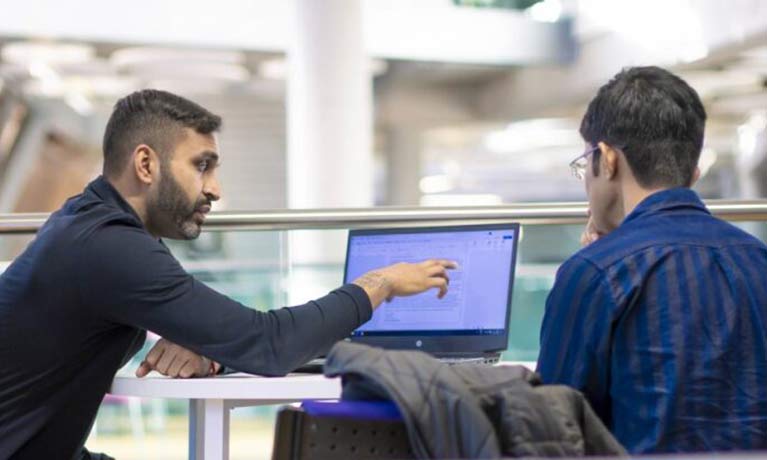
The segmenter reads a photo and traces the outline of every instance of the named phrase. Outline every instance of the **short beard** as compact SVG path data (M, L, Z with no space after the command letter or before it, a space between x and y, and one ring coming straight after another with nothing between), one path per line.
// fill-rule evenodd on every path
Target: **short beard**
M178 183L167 165L163 162L160 167L162 180L161 178L156 199L148 202L147 214L152 224L154 232L159 236L174 239L192 240L197 238L201 232L201 225L193 219L195 211L204 205L211 203L204 196L190 204L182 188Z

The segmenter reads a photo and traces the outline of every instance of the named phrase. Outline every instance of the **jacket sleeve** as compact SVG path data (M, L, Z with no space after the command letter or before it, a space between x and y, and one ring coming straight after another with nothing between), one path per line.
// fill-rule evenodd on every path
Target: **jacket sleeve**
M92 309L95 316L110 322L153 331L171 341L238 371L266 375L282 375L329 349L333 343L346 337L356 328L370 318L372 313L370 301L363 289L355 285L345 285L323 297L299 306L262 312L251 309L206 286L185 271L166 247L139 228L114 225L102 229L88 239L82 250L82 269L79 276L81 297L86 308Z
M576 388L582 392L605 423L610 426L609 387L611 327L610 315L614 301L602 273L588 261L575 256L563 264L557 274L554 285L548 297L540 337L540 352L537 365L537 370L546 384L563 384Z

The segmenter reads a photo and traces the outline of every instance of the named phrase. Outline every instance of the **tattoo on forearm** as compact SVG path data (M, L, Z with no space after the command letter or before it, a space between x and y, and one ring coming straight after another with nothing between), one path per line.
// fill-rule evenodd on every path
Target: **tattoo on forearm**
M382 274L378 272L369 272L357 279L355 283L362 287L366 289L389 289L390 285L390 281Z

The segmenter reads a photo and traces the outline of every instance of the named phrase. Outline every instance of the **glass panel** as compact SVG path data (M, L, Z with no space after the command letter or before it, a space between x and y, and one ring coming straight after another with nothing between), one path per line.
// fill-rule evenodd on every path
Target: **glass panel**
M205 232L198 240L185 242L167 241L168 245L184 266L200 280L248 306L262 310L285 305L302 303L325 293L342 284L346 230L324 230L319 231L261 232ZM88 446L95 451L104 451L124 459L185 458L187 446L187 402L183 400L135 400L108 397L100 409L95 436L91 436ZM537 358L538 335L545 299L559 263L577 249L581 226L536 226L523 228L514 290L509 348L503 359L533 361ZM231 413L231 458L270 458L274 419L277 407L239 408ZM149 341L125 369L132 372L152 345Z
M512 307L510 323L509 348L503 355L503 360L522 361L535 361L538 355L540 326L543 316L546 297L554 281L557 268L568 257L579 249L579 240L583 227L579 225L553 225L549 226L523 226L519 247L519 254L512 300ZM550 244L554 240L558 244Z
M186 242L168 241L169 247L187 269L202 281L248 306L261 310L304 302L321 295L340 285L342 281L346 238L346 230L320 230L322 231L206 232L198 240ZM504 360L535 361L537 357L540 324L543 316L546 297L553 283L557 268L568 257L578 250L582 225L549 225L545 226L523 226L513 297L508 351L503 355ZM94 432L87 445L94 451L103 451L123 459L150 459L187 458L187 400L145 400L107 396L101 407ZM238 408L231 413L231 458L268 459L270 455L276 406L259 408ZM4 266L29 243L32 235L3 235L0 240ZM767 222L747 222L735 224L764 240L767 233ZM150 339L123 372L133 372L153 343Z

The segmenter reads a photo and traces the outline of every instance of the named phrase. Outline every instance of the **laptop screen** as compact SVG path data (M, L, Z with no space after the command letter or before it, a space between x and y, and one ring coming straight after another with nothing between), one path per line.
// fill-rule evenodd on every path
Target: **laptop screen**
M398 297L380 306L374 313L372 319L352 333L352 338L412 336L435 338L439 336L475 336L503 338L504 347L506 342L519 224L493 224L444 227L374 230L352 230L349 235L345 275L345 282L349 283L368 271L400 262L419 262L432 258L448 259L458 262L458 269L448 271L450 282L447 295L441 299L437 298L437 288L411 297Z

